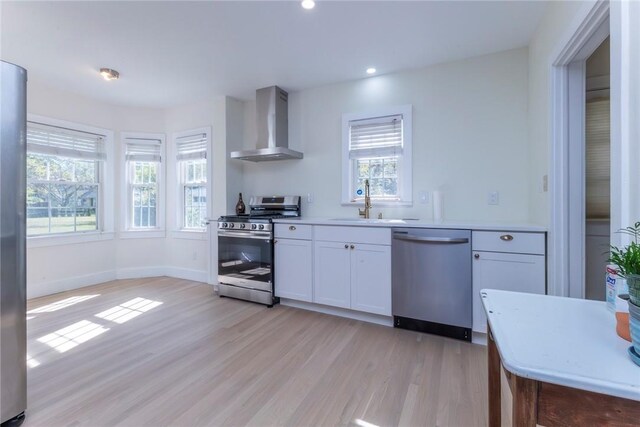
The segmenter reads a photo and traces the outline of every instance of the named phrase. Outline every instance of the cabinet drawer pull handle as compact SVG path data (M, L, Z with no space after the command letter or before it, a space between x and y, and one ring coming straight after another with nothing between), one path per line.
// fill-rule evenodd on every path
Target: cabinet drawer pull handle
M347 245L346 243L344 246L345 249L348 249L349 247L348 243Z
M509 234L507 234L500 236L500 239L504 241L511 241L515 238L513 236Z
M480 255L478 254L474 254L474 258L477 259L481 258L480 257Z
M292 226L289 227L289 230L293 231L296 230L296 227L292 225Z
M351 245L350 248L353 249L356 247L353 245Z

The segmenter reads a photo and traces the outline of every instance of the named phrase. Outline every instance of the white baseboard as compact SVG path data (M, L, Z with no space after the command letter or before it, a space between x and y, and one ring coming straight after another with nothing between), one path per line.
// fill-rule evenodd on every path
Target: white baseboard
M116 272L112 270L111 271L107 271L52 281L36 283L33 284L27 283L27 298L30 299L62 292L81 288L114 280L117 278Z
M151 266L147 267L120 268L116 270L116 279L133 279L149 277L153 277L166 276L167 271L167 267L157 266Z
M386 326L393 326L393 318L385 316L367 313L340 308L305 302L281 298L280 302L282 305L289 306L336 316L348 318Z
M207 271L188 269L177 267L166 267L166 276L188 280L201 282L206 283L208 282L208 273Z
M53 281L34 283L27 283L27 299L30 299L53 294L77 289L118 279L128 279L165 276L207 283L208 274L207 271L196 270L167 266L151 266L147 267L125 268L86 275L66 278Z

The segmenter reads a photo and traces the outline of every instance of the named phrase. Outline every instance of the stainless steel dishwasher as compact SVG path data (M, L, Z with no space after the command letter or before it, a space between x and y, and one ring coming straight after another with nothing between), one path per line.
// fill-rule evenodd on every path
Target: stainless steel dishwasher
M471 341L472 315L472 275L471 252L471 231L450 229L394 228L392 246L392 311L395 327L420 331Z

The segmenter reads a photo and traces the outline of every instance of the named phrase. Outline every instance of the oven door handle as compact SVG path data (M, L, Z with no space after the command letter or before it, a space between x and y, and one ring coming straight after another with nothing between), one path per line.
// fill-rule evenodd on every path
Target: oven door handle
M239 238L254 239L267 241L271 241L271 233L267 232L262 234L250 233L241 232L225 231L218 231L218 236L225 237Z

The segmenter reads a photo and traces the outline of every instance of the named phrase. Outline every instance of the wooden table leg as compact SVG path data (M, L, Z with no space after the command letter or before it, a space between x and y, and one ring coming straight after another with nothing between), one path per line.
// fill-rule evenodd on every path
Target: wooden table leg
M512 425L515 427L536 427L537 423L537 397L538 385L537 381L517 376L512 374L512 390L513 394L512 409Z
M501 378L500 374L501 368L501 364L499 352L493 339L491 330L488 324L487 328L488 352L488 398L489 420L489 427L501 427Z

